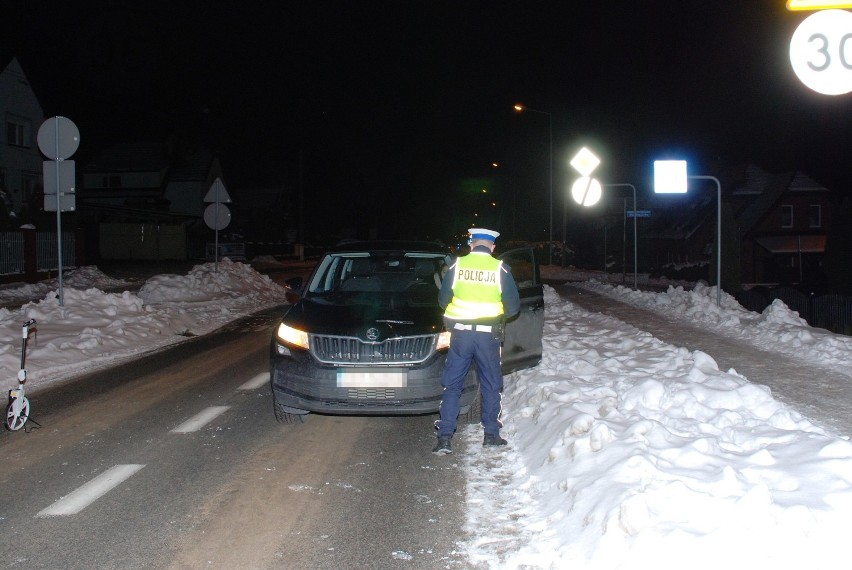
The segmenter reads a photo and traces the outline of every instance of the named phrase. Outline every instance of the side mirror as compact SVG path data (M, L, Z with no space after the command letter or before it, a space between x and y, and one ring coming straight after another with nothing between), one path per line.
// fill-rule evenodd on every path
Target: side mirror
M285 280L285 298L289 304L294 304L301 298L301 291L304 281L302 277L296 276Z

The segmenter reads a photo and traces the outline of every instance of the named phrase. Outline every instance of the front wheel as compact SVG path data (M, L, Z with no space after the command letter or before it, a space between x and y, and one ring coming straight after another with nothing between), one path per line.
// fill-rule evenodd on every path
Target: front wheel
M29 417L30 411L30 405L29 401L26 397L16 398L11 398L6 410L6 418L5 425L8 430L12 431L16 431L22 428L26 423Z
M295 414L288 411L286 407L273 398L273 404L276 421L281 424L300 424L304 423L304 416L307 414Z

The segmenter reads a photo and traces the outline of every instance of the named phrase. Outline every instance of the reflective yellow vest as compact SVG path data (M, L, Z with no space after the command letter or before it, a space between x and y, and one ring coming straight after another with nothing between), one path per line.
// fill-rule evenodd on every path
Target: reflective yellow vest
M453 297L445 311L445 317L453 320L464 321L475 321L481 319L497 317L503 314L502 294L500 278L500 273L502 269L502 262L483 252L473 252L463 257L459 258L454 269Z

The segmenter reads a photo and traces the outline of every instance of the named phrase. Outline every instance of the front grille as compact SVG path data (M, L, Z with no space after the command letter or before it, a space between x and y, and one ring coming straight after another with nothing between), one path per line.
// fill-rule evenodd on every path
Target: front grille
M361 364L365 365L386 364L415 364L425 361L433 352L437 335L425 335L388 339L382 342L366 342L356 337L349 337L318 335L310 335L310 349L313 356L322 363L331 364Z
M392 400L396 398L396 394L394 389L370 388L353 388L347 390L347 395L350 399L363 400Z

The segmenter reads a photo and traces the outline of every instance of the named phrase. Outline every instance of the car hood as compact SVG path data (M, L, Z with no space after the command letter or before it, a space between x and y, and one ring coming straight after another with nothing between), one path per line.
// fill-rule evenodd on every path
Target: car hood
M364 303L352 302L343 304L324 299L308 299L302 298L288 310L283 319L284 324L312 334L319 334L356 337L370 341L379 341L389 338L437 333L443 330L443 311L438 305L422 305L379 303Z

